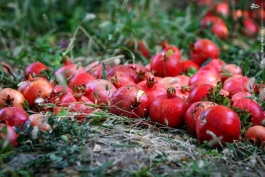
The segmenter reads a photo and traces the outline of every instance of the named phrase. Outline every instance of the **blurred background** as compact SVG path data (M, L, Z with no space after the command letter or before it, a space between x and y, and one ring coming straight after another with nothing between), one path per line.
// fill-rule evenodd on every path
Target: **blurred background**
M223 52L221 56L226 60L230 58L245 58L246 54L241 56L240 50L243 49L248 53L252 53L260 51L260 38L258 29L261 25L261 8L253 9L250 8L252 3L261 4L262 0L222 0L218 1L210 0L192 0L186 1L164 0L112 0L108 1L100 0L40 0L36 1L26 0L21 1L0 0L0 61L4 61L23 69L27 63L38 60L47 64L53 67L59 66L60 62L60 55L68 49L70 49L68 54L73 59L80 56L86 58L82 63L86 64L99 59L103 53L106 57L120 54L124 52L121 48L127 44L129 39L134 39L143 41L147 46L150 51L150 57L158 51L161 41L166 40L169 44L173 44L177 46L181 49L184 59L189 57L189 44L200 38L209 38L219 45ZM211 30L202 30L201 19L209 13L217 13L213 9L220 3L226 4L229 11L227 13L225 8L221 8L220 12L225 14L217 16L226 23L228 34L224 40L213 34ZM245 28L243 22L244 18L252 19L254 26L254 34L248 36L244 35ZM148 58L138 55L135 46L132 50L136 56L136 60L145 64L149 62ZM107 44L111 37L111 41L108 45L111 50L105 50ZM236 64L243 64L240 59Z

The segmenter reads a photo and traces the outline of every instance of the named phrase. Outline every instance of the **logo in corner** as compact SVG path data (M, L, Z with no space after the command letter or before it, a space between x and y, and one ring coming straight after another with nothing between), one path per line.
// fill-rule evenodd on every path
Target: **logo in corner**
M250 7L252 8L250 9L256 9L260 7L259 5L253 3Z

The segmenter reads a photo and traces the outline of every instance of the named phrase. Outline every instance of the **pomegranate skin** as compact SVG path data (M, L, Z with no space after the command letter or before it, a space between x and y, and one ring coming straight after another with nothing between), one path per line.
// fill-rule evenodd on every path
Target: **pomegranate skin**
M124 86L116 90L113 94L111 98L110 110L109 111L114 114L120 116L126 116L130 118L134 118L145 117L148 115L148 110L150 103L149 99L147 94L134 85L127 85L129 86Z

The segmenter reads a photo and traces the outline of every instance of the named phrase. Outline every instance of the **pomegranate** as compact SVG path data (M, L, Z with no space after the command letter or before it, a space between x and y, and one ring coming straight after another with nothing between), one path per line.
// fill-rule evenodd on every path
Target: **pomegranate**
M251 79L245 76L239 75L235 75L225 80L223 85L223 89L227 91L232 95L236 94L236 93L244 91L248 91L248 88L247 90L246 86L249 81Z
M222 81L224 81L228 78L234 75L243 75L242 69L237 65L233 64L226 64L222 66L221 69L220 73Z
M139 71L145 72L149 72L149 70L144 66L140 64L134 63L136 64L128 64L127 66L131 67L133 69L137 72L141 72Z
M199 65L194 62L190 60L184 60L183 62L182 60L180 64L181 72L182 73L189 75L189 76L195 74L198 69L199 71Z
M37 104L38 103L43 103L45 99L49 97L53 90L53 85L49 82L47 80L41 79L39 79L32 82L24 89L23 94L25 98L28 102L31 107Z
M69 88L73 89L74 84L75 85L80 86L83 84L86 84L93 80L95 80L95 78L90 74L85 72L81 72L76 74L70 79L69 85L68 83Z
M243 98L238 100L233 103L233 107L236 108L243 110L247 109L245 110L252 115L250 117L253 125L260 125L264 126L265 124L265 118L263 117L263 113L261 108L259 104L253 100L252 100L248 98Z
M219 58L220 53L219 49L215 43L210 40L206 39L201 39L197 41L191 47L190 55L190 59L199 65L200 65L206 61L206 60L210 58L214 59L215 58Z
M95 79L97 80L93 80L86 84L87 90L85 94L91 101L97 105L102 104L107 105L109 104L109 100L112 96L112 95L116 90L115 86L109 81L102 79Z
M127 74L132 78L134 78L136 75L136 71L130 67L125 65L118 65L114 66L110 68L107 69L107 76L110 77L114 75L116 71L123 72Z
M242 98L246 98L251 96L251 93L242 91L243 92L239 92L233 95L231 99L232 102L236 102L238 100Z
M193 89L191 91L187 99L187 101L188 105L192 105L190 104L200 101L202 101L204 97L205 99L210 92L208 91L212 88L216 89L215 88L215 86L208 84L203 84L198 86L197 86ZM222 89L221 88L220 94L224 96L228 96L229 94L228 92Z
M15 106L13 107L18 107L23 109L24 101L25 99L22 93L18 91L11 88L5 88L0 91L0 109L4 107L11 106L11 107Z
M217 105L216 103L208 101L199 101L194 103L189 106L185 114L185 118L184 119L187 131L193 135L196 135L196 123L200 116L203 111L207 109L207 108L212 106Z
M228 29L224 21L220 18L216 16L212 15L207 15L204 17L203 18L200 23L203 29L204 28L208 26L211 26L211 32L217 36L222 39L224 39L228 37Z
M108 79L111 81L111 82L117 89L123 86L130 85L135 85L135 83L133 79L127 74L123 72L117 71L116 71L113 76Z
M113 94L111 98L110 107L110 112L116 115L121 116L126 116L130 118L134 118L145 117L148 115L148 110L150 103L148 96L144 91L140 90L137 86L133 85L127 85L129 86L124 86L116 90Z
M5 107L0 110L0 122L2 121L6 122L6 124L10 126L14 126L18 127L22 129L24 128L24 125L29 119L28 115L26 111L18 107Z
M251 127L245 132L245 140L247 140L247 139L253 143L254 144L258 146L262 144L261 143L265 142L265 128L264 126L256 125Z
M202 84L206 84L217 85L217 84L220 80L220 76L209 70L202 70L200 71L199 71L192 76L189 81L189 85L194 87L195 86L201 85Z
M258 26L255 22L255 21L250 18L244 18L243 21L243 26L244 26L243 30L243 34L248 37L250 37L254 35L258 34L259 30Z
M154 76L153 78L149 78L145 81L143 81L137 84L137 87L141 90L142 90L148 95L150 103L152 103L155 98L166 93L166 87L162 84L154 81Z
M179 127L183 126L185 113L187 109L187 106L184 100L176 95L175 90L174 88L168 88L167 90L167 94L159 96L160 97L155 98L153 102L151 104L149 109L150 115L151 120L154 122L158 122L158 123L172 127Z
M220 105L216 105L208 108L204 111L201 114L196 123L196 133L200 143L205 143L206 141L208 145L216 147L220 147L222 143L223 146L225 142L227 142L232 143L237 140L238 140L240 136L241 124L240 120L237 114L231 109L227 107Z
M45 76L41 74L43 71L48 70L48 67L42 63L40 62L34 62L32 63L26 67L25 71L25 75L29 75L29 74L37 76Z
M59 75L63 75L64 77L68 79L72 77L75 74L83 72L84 74L85 70L82 66L81 66L77 64L69 63L71 64L66 64L62 66L58 69L54 72L56 73L54 73L56 78L60 77L59 76Z
M180 61L181 57L180 53L176 52L172 51L174 50L170 50L166 53L160 53L152 57L151 60L150 64L151 70L154 70L156 75L160 77L172 76L176 76L180 74Z
M221 67L225 65L226 64L223 60L219 59L213 59L207 64L213 67L220 73L221 69Z

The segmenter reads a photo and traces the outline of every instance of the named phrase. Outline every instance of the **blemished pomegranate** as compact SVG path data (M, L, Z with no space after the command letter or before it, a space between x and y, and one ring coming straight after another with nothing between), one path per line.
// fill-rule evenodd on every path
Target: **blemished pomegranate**
M189 106L185 114L185 119L184 119L187 131L193 135L196 135L196 122L199 117L200 117L201 113L209 107L216 105L217 105L216 103L208 101L199 101L194 103Z
M136 118L145 117L148 115L150 102L148 96L144 91L140 90L137 86L133 85L128 85L130 86L124 86L116 90L113 94L111 98L110 106L110 110L109 111L114 114L120 116L126 116L130 118Z
M31 121L30 125L33 127L35 127L35 126L39 128L41 131L45 132L49 130L51 130L51 126L47 123L47 117L45 115L39 114L33 114L29 116L29 120Z
M183 126L185 113L187 109L187 105L185 101L181 98L177 96L176 97L175 89L173 88L168 88L167 90L167 94L159 96L160 97L155 98L153 102L151 104L149 109L149 113L150 117L153 122L157 122L164 125L171 127L179 127Z

